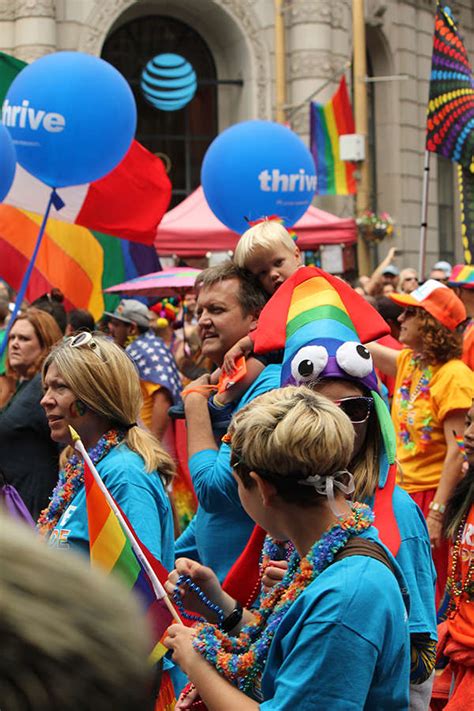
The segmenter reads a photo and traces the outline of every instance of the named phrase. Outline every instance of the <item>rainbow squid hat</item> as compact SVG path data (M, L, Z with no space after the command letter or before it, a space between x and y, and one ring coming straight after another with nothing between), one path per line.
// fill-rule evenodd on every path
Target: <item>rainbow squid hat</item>
M393 494L396 477L395 452L396 445L394 429L387 406L381 398L371 355L363 344L377 339L389 333L389 327L376 310L342 280L314 267L301 267L279 287L261 312L256 330L251 333L255 354L284 349L281 385L310 383L325 377L346 379L363 386L368 390L373 398L382 436L381 466L379 472L379 481L373 504L375 523L382 541L395 557L402 541L393 509ZM259 587L259 563L265 532L257 524L244 551L229 572L223 584L226 591L244 605L253 599Z
M375 309L342 280L314 267L301 267L287 280L279 288L264 308L259 318L257 330L252 334L255 354L284 349L281 379L281 385L297 384L307 384L323 378L344 378L363 386L372 396L382 435L385 457L388 465L394 464L396 444L394 428L386 405L381 397L372 357L364 344L377 339L389 333L389 327ZM386 472L381 477L380 486L385 486Z

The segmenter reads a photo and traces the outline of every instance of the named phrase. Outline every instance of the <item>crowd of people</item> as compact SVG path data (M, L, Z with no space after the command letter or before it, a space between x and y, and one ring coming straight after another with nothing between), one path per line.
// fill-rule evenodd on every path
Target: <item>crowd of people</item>
M0 594L6 603L0 617L8 661L0 664L0 706L7 711L26 709L206 709L210 711L286 709L459 710L474 707L474 385L473 368L474 267L437 262L423 284L414 268L397 269L393 249L371 275L352 285L313 266L306 266L297 245L279 222L269 219L252 226L239 240L233 259L202 271L186 300L163 300L149 307L137 299L124 299L97 324L87 311L66 312L57 291L28 304L8 327L8 305L0 310L7 347L0 383L0 465L2 498L12 486L21 505L2 507L0 524L6 528ZM148 634L132 602L129 610L120 586L110 585L108 610L96 570L88 581L83 562L91 556L83 458L72 446L70 426L78 433L105 486L148 551L170 572L164 588L183 618L194 624L171 624L163 642L170 651L154 671L146 657ZM180 516L179 494L185 487L195 506L186 519ZM23 529L6 517L23 517ZM95 631L95 617L105 622Z

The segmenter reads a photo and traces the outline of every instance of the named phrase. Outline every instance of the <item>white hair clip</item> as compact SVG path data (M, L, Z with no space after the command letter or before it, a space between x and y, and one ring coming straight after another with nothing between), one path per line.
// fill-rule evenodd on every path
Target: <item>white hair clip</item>
M298 480L298 484L308 486L312 486L319 494L327 497L330 508L337 517L341 516L341 512L337 508L334 495L334 486L346 495L352 494L355 488L353 474L347 470L341 470L325 477L318 475L306 477L306 479ZM343 483L339 478L343 476L348 479L347 483Z

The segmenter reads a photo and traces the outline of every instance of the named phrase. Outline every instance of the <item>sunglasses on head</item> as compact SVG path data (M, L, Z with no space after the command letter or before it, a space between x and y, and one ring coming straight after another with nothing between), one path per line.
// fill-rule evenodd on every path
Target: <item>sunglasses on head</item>
M105 358L101 350L98 342L94 338L93 334L86 331L84 331L70 338L68 342L71 348L79 348L86 347L93 351L100 358L105 362Z
M342 398L333 402L342 409L342 411L346 414L353 424L357 424L365 422L369 418L373 404L373 398L362 396L354 396L352 397Z

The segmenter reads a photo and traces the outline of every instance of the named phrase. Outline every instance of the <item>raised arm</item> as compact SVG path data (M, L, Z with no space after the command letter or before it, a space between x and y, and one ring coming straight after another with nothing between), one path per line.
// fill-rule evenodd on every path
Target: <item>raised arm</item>
M385 374L391 376L395 376L397 371L397 358L400 351L387 347L375 342L373 342L366 345L372 356L376 367Z

